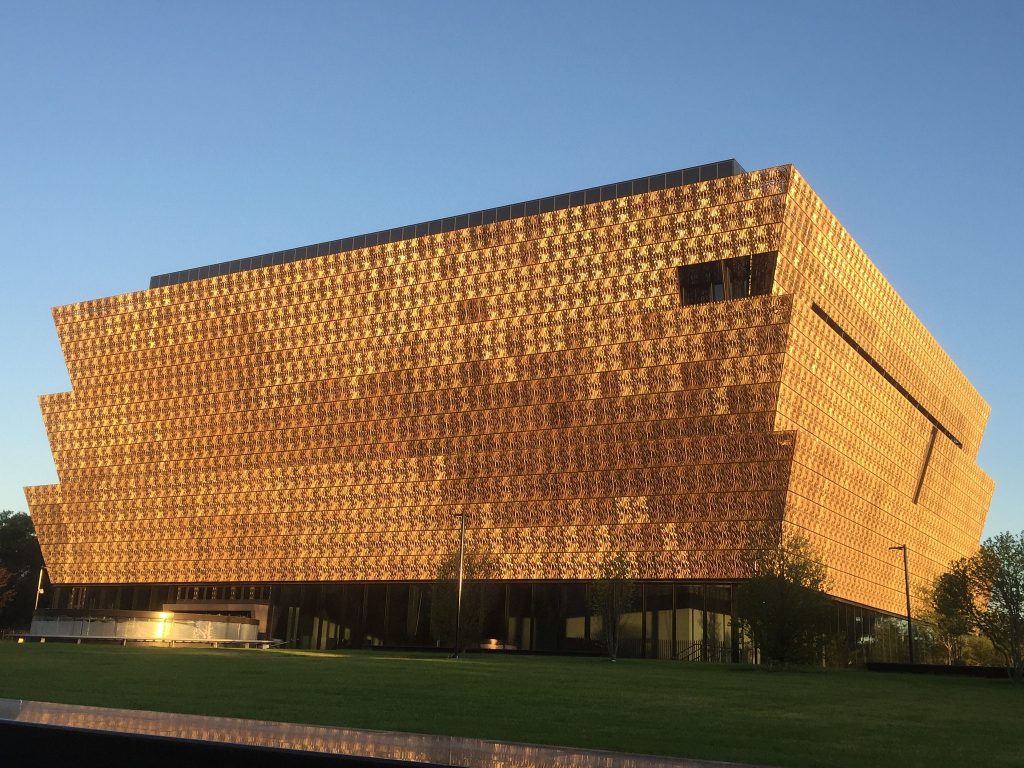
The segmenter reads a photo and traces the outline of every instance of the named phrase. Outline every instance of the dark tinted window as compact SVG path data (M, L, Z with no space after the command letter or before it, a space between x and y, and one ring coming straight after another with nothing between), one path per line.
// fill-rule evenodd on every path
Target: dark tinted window
M743 298L750 295L751 257L737 257L723 261L725 280L728 284L730 298Z
M754 255L751 259L751 290L750 295L763 295L770 294L773 286L777 254L774 252Z
M678 273L681 301L684 306L770 294L773 282L776 254L772 252L678 267Z

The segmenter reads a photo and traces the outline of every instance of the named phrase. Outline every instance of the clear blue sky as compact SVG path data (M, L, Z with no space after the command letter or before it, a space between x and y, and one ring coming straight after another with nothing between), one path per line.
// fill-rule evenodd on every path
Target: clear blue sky
M998 482L986 532L1024 529L1022 279L1021 219L1024 214L1024 3L609 3L591 2L446 3L238 2L8 2L0 6L0 321L0 508L26 509L21 486L56 481L36 397L70 388L49 307L146 288L150 275L384 228L731 157L750 169L792 162L798 167L993 407L979 463Z

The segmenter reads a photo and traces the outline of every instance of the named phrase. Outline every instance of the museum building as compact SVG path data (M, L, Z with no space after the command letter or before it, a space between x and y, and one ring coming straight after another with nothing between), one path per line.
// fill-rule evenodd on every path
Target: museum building
M60 483L25 489L51 582L50 611L153 611L242 616L257 620L261 635L306 647L435 645L442 640L430 626L440 573L458 549L459 514L464 514L479 603L479 637L486 645L527 650L595 652L600 619L592 613L590 590L613 557L637 584L622 651L654 657L741 658L745 642L734 629L733 587L751 574L754 553L783 534L805 536L828 569L838 632L852 638L876 616L904 612L903 561L892 545L907 544L912 585L923 585L978 545L994 485L975 463L990 408L792 165L747 172L730 160L408 226L152 277L149 289L53 309L73 390L40 398Z

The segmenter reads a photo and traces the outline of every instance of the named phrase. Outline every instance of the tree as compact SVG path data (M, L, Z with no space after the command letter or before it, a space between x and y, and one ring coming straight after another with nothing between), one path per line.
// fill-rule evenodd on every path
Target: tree
M609 555L603 560L600 571L601 576L591 584L591 604L593 614L601 618L602 647L612 660L616 660L623 629L623 616L634 608L636 600L637 590L634 582L629 580L631 573L631 565L629 557L623 552L616 552Z
M30 623L35 601L38 575L43 563L41 554L31 518L26 512L0 511L0 565L10 574L5 584L12 595L6 605L0 605L0 627L27 627Z
M820 661L829 628L831 613L830 600L824 591L827 587L827 572L824 565L816 559L808 541L800 536L787 536L779 540L777 545L761 549L756 555L754 576L738 586L736 592L737 612L765 661L772 663L812 664Z
M996 666L1005 665L1005 660L1002 656L993 646L990 640L984 636L972 633L964 638L964 659L966 664L977 666Z
M486 615L496 593L494 585L486 580L494 577L496 568L492 558L486 553L473 551L467 548L464 557L464 567L460 643L459 654L468 647L479 646ZM431 635L440 646L454 645L457 605L458 552L453 552L440 565L431 592L430 613Z
M945 653L945 664L950 665L963 664L965 656L965 638L972 630L971 622L966 614L960 610L964 588L962 580L955 574L951 572L938 575L934 581L931 588L924 593L922 601L926 610L921 614L920 619L934 628L934 637L937 644L941 646Z
M956 561L949 572L940 577L943 611L984 635L1004 658L1015 680L1024 680L1024 530L1018 537L1006 531L986 540L973 556Z
M0 564L0 611L15 597L16 591L14 587L12 575L8 569L2 564Z

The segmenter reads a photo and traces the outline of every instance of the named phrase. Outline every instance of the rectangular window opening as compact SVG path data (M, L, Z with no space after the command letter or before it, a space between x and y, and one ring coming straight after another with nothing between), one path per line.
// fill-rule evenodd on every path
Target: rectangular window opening
M773 285L777 253L768 252L678 267L678 280L682 306L688 306L770 294Z

